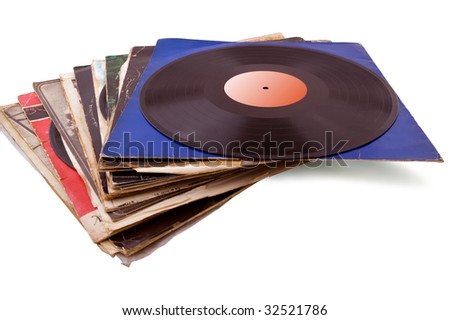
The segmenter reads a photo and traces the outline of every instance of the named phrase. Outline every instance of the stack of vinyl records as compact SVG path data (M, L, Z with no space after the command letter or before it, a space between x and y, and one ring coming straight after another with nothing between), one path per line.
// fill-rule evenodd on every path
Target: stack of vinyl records
M350 160L395 160L442 161L441 157L360 44L306 41L298 37L285 39L280 33L237 42L178 39L162 39L154 46L133 47L128 54L106 56L104 60L94 60L90 65L74 67L72 73L59 75L56 79L34 83L34 92L20 95L17 103L1 107L0 118L3 131L45 179L85 229L93 241L107 254L119 257L125 265L148 255L180 232L191 226L258 181L300 165L307 165L319 159Z

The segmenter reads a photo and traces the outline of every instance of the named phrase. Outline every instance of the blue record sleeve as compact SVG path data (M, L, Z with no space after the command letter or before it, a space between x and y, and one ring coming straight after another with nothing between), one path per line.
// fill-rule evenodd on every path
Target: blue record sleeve
M188 55L206 50L229 46L270 45L290 46L320 51L342 57L357 63L383 77L380 71L361 44L357 43L293 42L242 43L178 39L161 39L157 43L151 59L144 71L121 116L112 131L102 151L102 157L123 158L138 158L161 159L196 159L201 160L223 158L222 156L208 153L188 147L165 136L152 126L142 114L139 103L141 91L146 81L157 71L172 62ZM388 160L443 161L438 152L401 101L399 101L399 113L397 119L389 130L380 137L365 145L329 158L337 157L348 160Z

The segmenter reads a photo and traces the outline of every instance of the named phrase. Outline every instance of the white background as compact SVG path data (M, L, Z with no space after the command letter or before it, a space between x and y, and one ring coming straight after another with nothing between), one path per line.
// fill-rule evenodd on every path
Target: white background
M449 205L450 169L447 163L353 163L347 168L338 167L313 169L299 168L259 183L149 257L126 268L93 245L84 231L41 178L0 134L1 201L0 310L2 319L122 319L121 307L226 305L263 308L265 304L327 304L327 319L450 319ZM31 82L55 78L62 73L106 55L127 53L131 46L154 44L158 38L175 37L221 40L234 40L280 31L287 36L361 42L445 159L449 154L449 20L444 1L228 1L15 1L2 4L0 15L0 105L14 102L18 94L32 91Z

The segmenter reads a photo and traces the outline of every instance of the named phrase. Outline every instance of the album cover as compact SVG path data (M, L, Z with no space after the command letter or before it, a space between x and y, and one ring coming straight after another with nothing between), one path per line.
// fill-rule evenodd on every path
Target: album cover
M65 192L70 200L77 218L90 235L91 234L95 236L104 232L104 229L100 223L95 223L98 219L99 214L96 208L92 204L90 196L83 180L77 172L62 161L55 153L51 145L49 137L50 119L46 111L38 99L36 99L34 93L22 95L18 97L19 102L25 114L32 126L56 172Z
M74 123L73 117L68 105L63 88L59 79L56 79L33 84L36 93L62 137L66 144L68 153L73 156L73 163L77 171L86 183L87 189L94 206L97 207L100 203L98 196L96 185L92 176L88 162L88 161L84 153L83 147L79 140L77 130Z
M96 210L96 209L91 202L84 182L78 174L77 171L67 165L60 159L52 148L49 136L49 130L51 121L46 111L38 100L31 98L35 94L26 94L18 97L18 100L27 118L31 124L34 130L58 175L60 180L74 207L80 219L83 216Z
M72 114L74 122L78 130L77 131L84 153L87 159L91 174L96 184L97 193L101 202L104 197L103 194L107 193L106 184L106 179L105 174L98 171L97 164L98 159L97 155L102 145L99 120L97 110L93 81L92 70L90 66L74 67L75 74L60 75L62 85L66 95L69 108Z
M120 72L122 67L128 58L128 54L124 54L122 55L113 55L105 57L106 63L106 84L107 106L107 120L109 125L111 115L113 114L118 98L119 94L120 76Z
M113 110L110 121L108 134L111 130L116 125L118 119L122 113L130 97L136 86L137 82L140 78L145 67L148 63L152 55L154 47L152 46L142 46L138 47L133 47L128 55L128 60L124 64L120 73L124 73L119 85L119 94L116 105Z
M92 83L94 91L95 100L95 104L97 107L97 113L98 121L102 143L106 137L107 127L107 107L106 78L106 60L94 60L90 66L92 74Z

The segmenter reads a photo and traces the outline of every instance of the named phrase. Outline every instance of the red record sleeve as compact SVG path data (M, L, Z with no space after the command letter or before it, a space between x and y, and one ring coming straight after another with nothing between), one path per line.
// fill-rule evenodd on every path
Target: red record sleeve
M49 117L37 95L33 92L19 96L18 98L19 102L30 121L30 122L33 127L54 167L67 194L73 205L79 219L80 218L89 213L96 210L91 201L88 191L84 182L78 173L63 162L56 154L51 145L49 137L49 129L51 121Z

